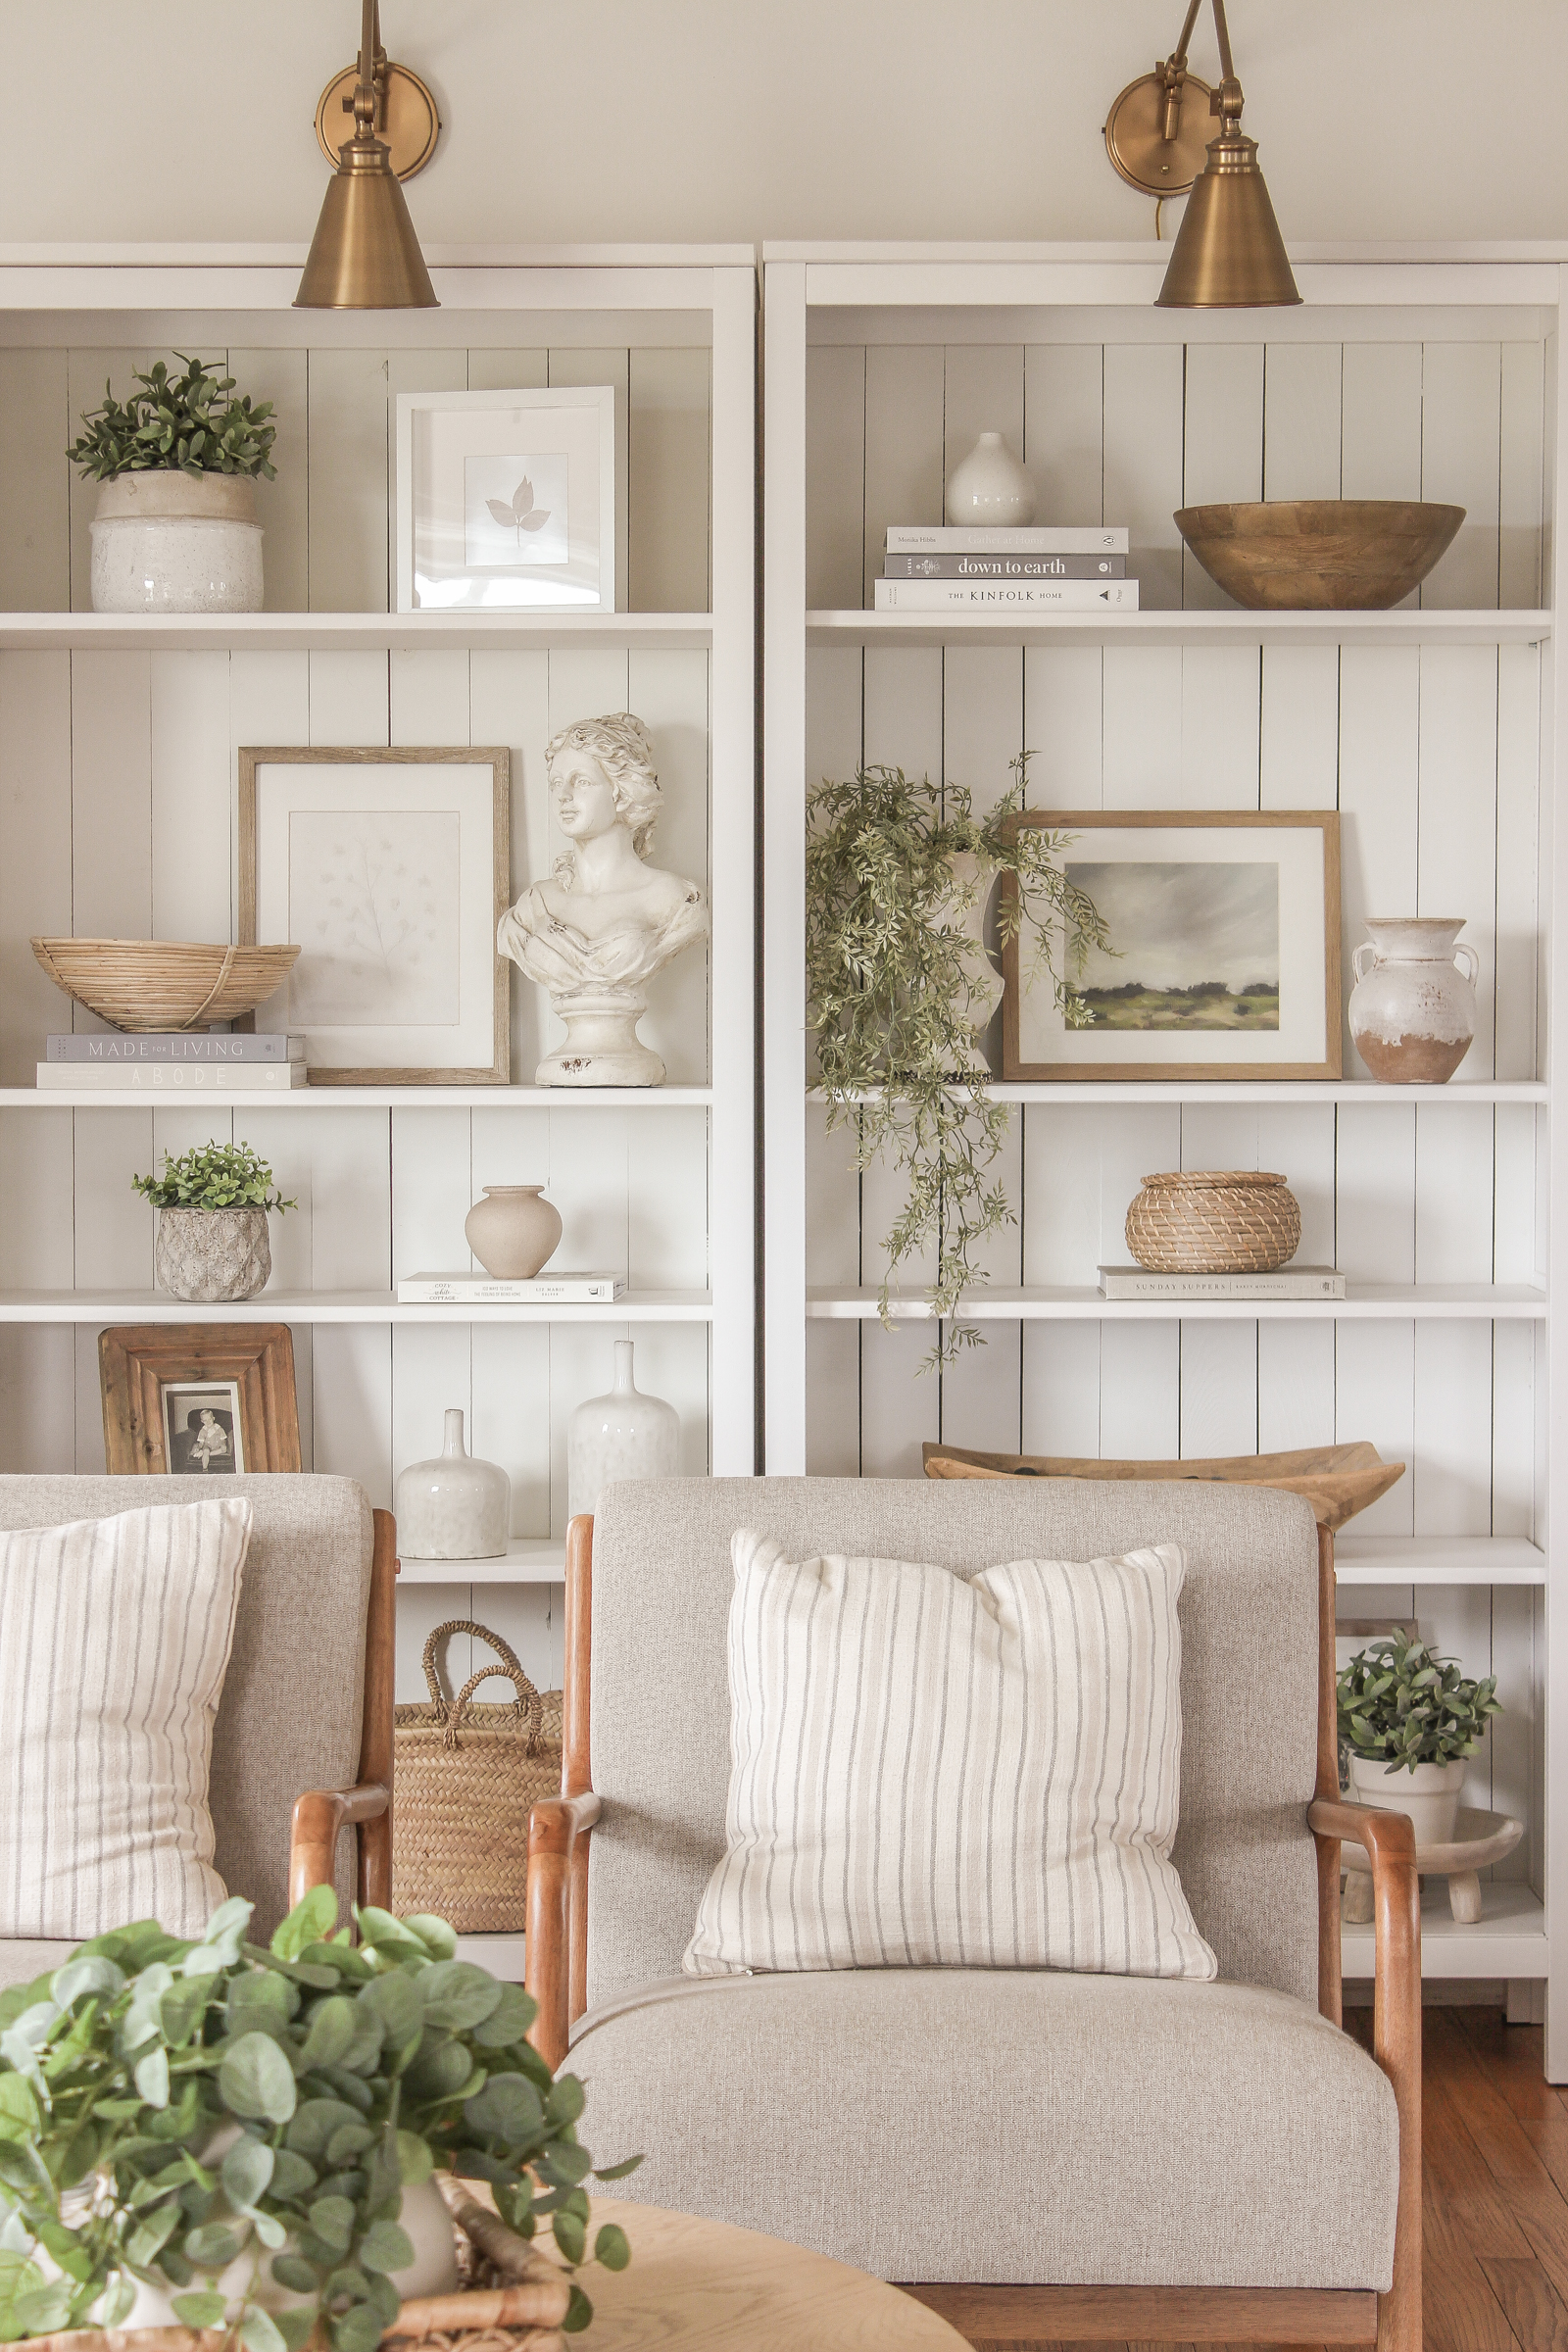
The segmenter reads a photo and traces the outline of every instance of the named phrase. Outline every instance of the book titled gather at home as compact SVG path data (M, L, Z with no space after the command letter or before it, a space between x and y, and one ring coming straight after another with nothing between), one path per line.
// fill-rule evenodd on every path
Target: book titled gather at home
M279 1033L237 1034L204 1031L146 1032L51 1035L46 1039L46 1061L84 1064L120 1064L154 1061L224 1064L304 1061L307 1055L305 1036Z
M624 1296L625 1280L603 1274L571 1273L523 1279L501 1279L483 1275L421 1272L401 1278L397 1286L399 1303L461 1304L608 1304Z
M1159 1300L1280 1300L1344 1299L1347 1294L1345 1276L1333 1268L1318 1266L1292 1266L1269 1273L1191 1273L1159 1272L1129 1265L1101 1265L1101 1294L1107 1299Z
M887 611L1007 612L1136 612L1139 608L1138 580L1019 580L900 579L878 578L874 583L874 610Z
M1036 555L1047 554L1127 556L1130 551L1130 527L1096 525L888 525L885 538L886 555L924 552L948 554L994 552Z
M302 1060L221 1062L173 1060L123 1061L44 1060L36 1064L36 1083L39 1090L119 1091L171 1094L276 1093L308 1087L310 1073Z

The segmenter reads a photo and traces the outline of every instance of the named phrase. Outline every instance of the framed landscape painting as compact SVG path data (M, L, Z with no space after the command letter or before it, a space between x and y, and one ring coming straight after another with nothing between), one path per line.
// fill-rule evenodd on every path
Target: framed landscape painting
M1339 818L1335 811L1023 811L1012 821L1064 837L1055 861L1095 906L1105 934L1075 966L1060 933L1054 942L1056 967L1068 983L1062 1004L1043 966L1036 977L1029 926L1004 947L1004 1075L1006 1080L1338 1079L1342 1073Z

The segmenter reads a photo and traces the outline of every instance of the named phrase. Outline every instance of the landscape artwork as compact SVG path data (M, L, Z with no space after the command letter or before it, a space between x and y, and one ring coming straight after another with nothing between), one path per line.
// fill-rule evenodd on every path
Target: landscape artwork
M1084 1026L1100 1030L1150 1032L1278 1031L1280 1023L1280 870L1278 862L1222 863L1161 859L1134 862L1078 861L1063 859L1068 879L1091 898L1106 928L1106 948L1092 947L1071 995Z

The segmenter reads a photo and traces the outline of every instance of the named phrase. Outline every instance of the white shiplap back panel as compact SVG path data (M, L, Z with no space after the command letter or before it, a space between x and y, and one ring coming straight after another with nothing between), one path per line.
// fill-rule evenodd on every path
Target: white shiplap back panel
M1543 958L1539 943L1541 808L1541 649L1526 646L1497 648L1496 760L1495 1074L1499 1079L1530 1078L1537 1074L1537 1007Z
M308 384L310 466L309 503L310 603L315 611L387 611L389 602L386 555L388 528L388 354L383 350L355 347L312 353Z
M1024 654L1024 730L1026 747L1033 755L1028 772L1027 805L1037 808L1095 808L1101 807L1102 748L1102 655L1098 648L1037 647Z
M1544 352L1542 343L1505 342L1501 348L1498 531L1498 602L1503 607L1533 607L1541 602L1544 396Z
M72 1326L11 1326L0 1332L0 1468L7 1473L42 1473L74 1474L80 1466L77 1456L76 1335Z
M1262 1321L1257 1325L1258 1450L1266 1452L1327 1446L1335 1443L1335 1325L1325 1321L1291 1323Z
M1341 491L1342 383L1343 353L1341 345L1277 342L1268 345L1265 358L1263 487L1257 495L1273 500L1339 498Z
M29 1083L46 1034L71 1029L72 1004L38 966L29 944L30 936L68 936L73 932L72 737L71 655L0 653L0 1083L11 1087Z
M549 873L559 842L551 815L542 755L549 736L549 655L542 651L475 652L469 658L469 698L472 738L476 743L507 745L513 754L510 836L511 899L514 904L531 884ZM544 994L514 965L510 972L512 1078L514 1083L530 1084L544 1050Z
M155 1172L153 1112L139 1108L125 1111L77 1109L74 1114L74 1197L91 1204L91 1211L75 1218L74 1287L84 1289L146 1289L152 1281L155 1211L132 1188L132 1178Z
M310 609L310 454L308 390L309 353L298 349L235 348L228 353L228 368L240 394L249 395L255 404L271 402L276 438L271 455L275 478L256 482L256 514L264 532L264 602L267 611L296 612Z
M1266 809L1329 809L1339 805L1340 652L1337 647L1275 647L1263 651L1259 730L1259 806Z
M707 612L710 608L710 359L706 349L635 349L629 353L628 434L628 586L630 610L645 612Z
M1023 1325L1022 1400L1020 1451L1074 1459L1101 1457L1102 1326L1086 1320L1052 1323L1034 1320Z
M641 1111L633 1119L626 1165L628 1280L634 1288L708 1288L710 1279L708 1241L710 1214L707 1115L702 1109L663 1108Z
M634 651L628 657L627 704L651 728L663 803L650 856L655 866L696 882L711 905L709 752L709 655L703 651ZM706 1083L709 1074L708 1032L710 948L694 944L658 974L649 987L649 1011L638 1030L648 1045L662 1055L670 1083ZM725 795L750 795L753 780L748 772L714 780Z
M859 1324L848 1321L811 1321L807 1328L806 1470L808 1475L826 1477L856 1477L860 1476Z
M1261 665L1257 647L1205 647L1187 648L1182 652L1180 781L1178 806L1189 808L1254 808L1258 806Z
M471 1168L470 1112L460 1108L397 1109L390 1114L393 1191L391 1232L393 1275L397 1281L419 1272L466 1274L475 1269L464 1233L464 1221L478 1196Z
M1340 786L1342 884L1341 908L1345 1003L1354 984L1349 961L1369 916L1414 914L1417 910L1417 796L1422 655L1418 651L1346 646L1340 655ZM1346 1074L1366 1076L1365 1065L1346 1035Z
M939 347L872 348L865 353L862 603L873 604L872 582L881 573L888 524L940 521L943 515L944 468L945 355Z
M1263 454L1263 348L1255 343L1191 345L1187 350L1184 415L1184 469L1181 506L1199 506L1219 502L1253 501L1261 496ZM1190 550L1183 548L1183 604L1189 609L1234 609L1233 600L1208 576Z
M470 1326L472 1449L505 1468L512 1482L512 1534L545 1539L550 1534L550 1328L542 1325L493 1325L480 1323Z
M1102 656L1102 804L1104 808L1179 808L1182 804L1183 776L1182 681L1184 655L1180 648L1106 646Z
M1501 354L1498 344L1427 342L1423 356L1422 498L1459 505L1467 511L1457 535L1424 582L1419 595L1423 608L1494 608L1498 600L1498 543Z
M1183 350L1177 345L1107 345L1104 354L1104 419L1103 493L1104 520L1130 527L1129 573L1139 577L1143 609L1179 609L1182 603L1182 544L1172 517L1183 502Z
M467 745L471 739L468 652L460 648L432 650L392 650L388 655L389 735L392 745L445 747Z
M8 349L0 354L0 428L5 436L6 464L0 470L0 610L68 611L71 606L69 478L61 458L74 433L67 397L67 353L58 349Z
M626 611L629 591L628 536L630 506L628 474L630 354L625 350L565 348L549 351L549 378L551 388L612 385L616 394L616 556L615 610Z
M1182 1321L1180 1325L1180 1453L1187 1458L1253 1452L1257 1447L1258 1396L1258 1324L1248 1321Z
M473 390L545 389L549 382L549 351L536 345L498 348L469 348L467 355L466 389Z
M162 939L227 944L233 935L230 793L229 656L223 652L159 653L150 658L150 696L152 936Z
M1097 524L1107 518L1102 514L1103 431L1103 349L1097 344L1051 344L1029 346L1025 352L1025 460L1037 489L1037 520L1059 524Z
M874 1319L860 1324L861 1394L860 1474L869 1477L915 1478L921 1475L921 1445L941 1438L941 1381L934 1369L920 1370L933 1345L934 1329L923 1321L896 1323L890 1332Z
M1422 497L1422 350L1418 343L1347 343L1343 349L1341 495L1348 499L1377 498L1414 500Z
M1419 828L1417 863L1417 911L1465 917L1464 937L1480 955L1476 1036L1459 1068L1463 1077L1488 1078L1492 1073L1496 960L1494 868L1496 840L1497 648L1427 648L1421 650Z
M1013 459L1023 459L1025 434L1024 351L1021 345L993 346L960 344L946 349L944 375L944 480L971 450L983 431L1001 432Z
M379 651L346 652L314 650L308 654L310 744L314 747L377 747L389 744L389 655Z
M1414 1281L1415 1112L1402 1104L1343 1105L1338 1112L1337 1188L1337 1264L1351 1280ZM1414 1324L1393 1320L1386 1322L1341 1322L1336 1329L1336 1441L1342 1443L1372 1442L1385 1456L1411 1464L1406 1477L1361 1516L1359 1524L1368 1533L1412 1533L1414 1440Z
M150 657L132 653L77 653L72 656L72 721L73 933L87 936L145 938L153 933ZM74 1027L102 1026L84 1013Z
M807 474L806 560L808 604L814 609L856 609L862 603L865 576L864 526L865 415L867 353L858 347L813 347L808 351L806 382L806 453Z

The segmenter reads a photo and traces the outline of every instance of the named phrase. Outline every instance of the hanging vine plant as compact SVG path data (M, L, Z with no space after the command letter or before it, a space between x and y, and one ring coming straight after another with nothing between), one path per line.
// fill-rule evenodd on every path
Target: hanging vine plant
M1105 947L1104 928L1092 901L1055 861L1071 837L1008 823L1023 805L1029 754L1012 762L1016 782L983 817L974 815L969 788L910 779L897 766L862 766L848 782L826 779L808 795L807 919L808 1025L815 1034L828 1129L853 1128L855 1167L863 1172L886 1154L907 1174L907 1201L884 1238L879 1315L891 1326L891 1293L900 1268L934 1245L937 1275L927 1294L939 1334L922 1370L951 1360L983 1339L976 1327L954 1319L960 1298L986 1280L976 1254L984 1238L1016 1220L993 1168L1007 1131L1010 1106L988 1099L988 1069L976 1040L1001 992L977 934L993 880L1009 873L1018 884L998 911L1003 936L1032 933L1031 983L1049 976L1064 1020L1077 1027L1087 1018L1070 985L1091 947Z

